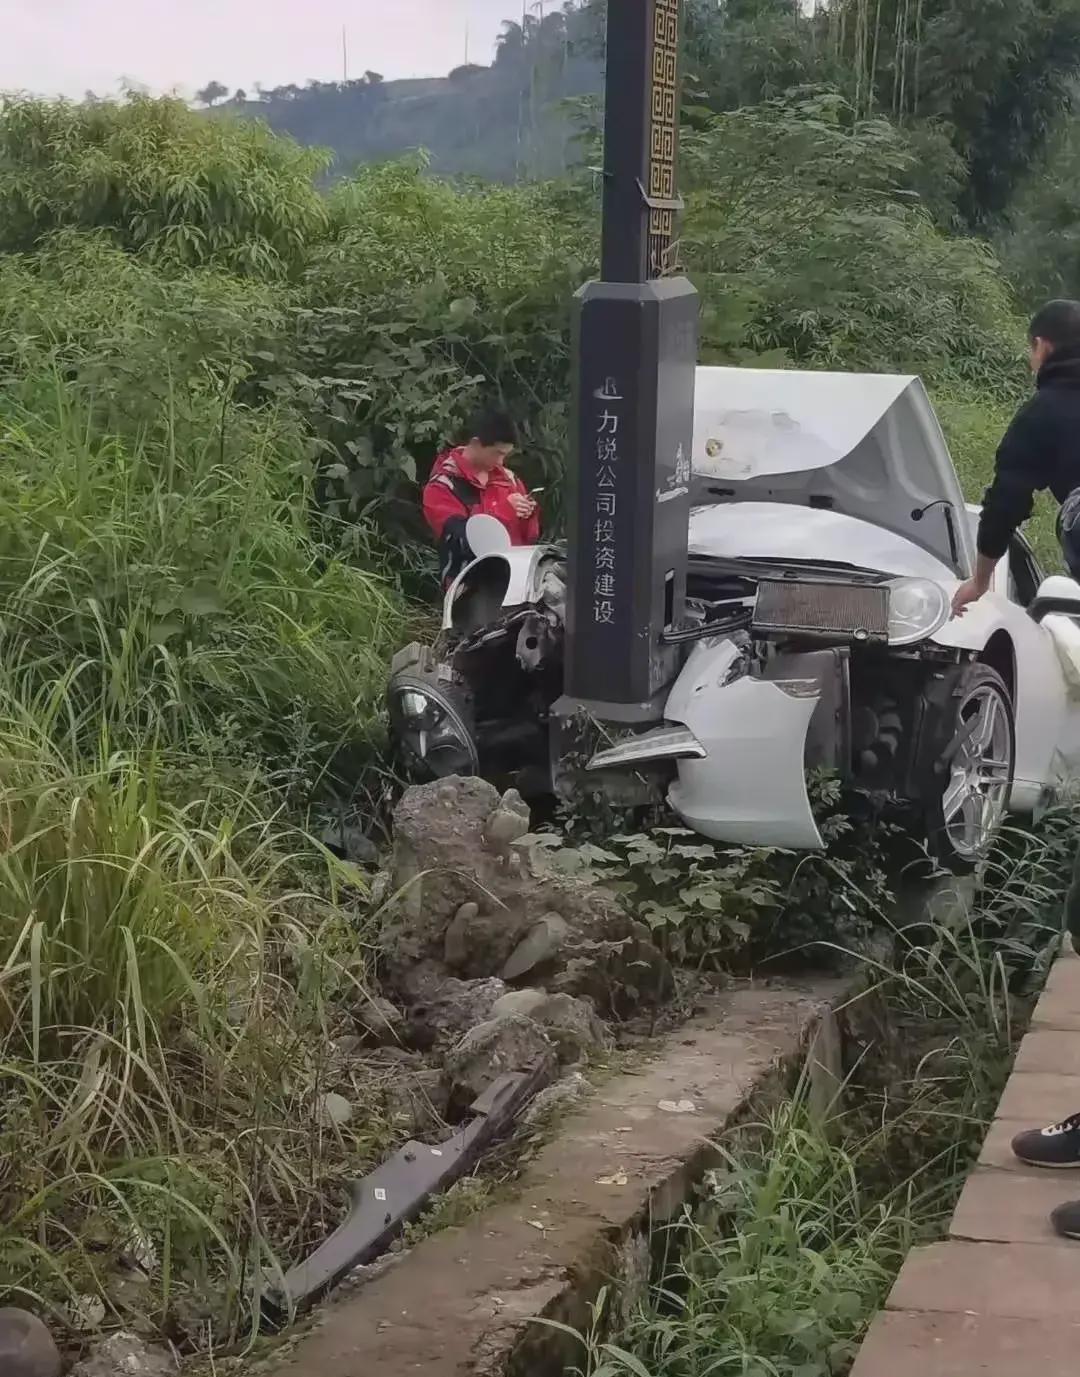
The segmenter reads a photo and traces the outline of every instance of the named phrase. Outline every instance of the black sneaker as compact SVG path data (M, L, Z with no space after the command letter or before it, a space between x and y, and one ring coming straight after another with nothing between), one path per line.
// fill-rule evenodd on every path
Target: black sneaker
M1042 1130L1026 1131L1016 1136L1012 1143L1014 1154L1025 1164L1038 1167L1056 1169L1080 1169L1080 1112L1058 1124ZM1076 1206L1078 1215L1080 1219L1080 1206Z
M1070 1202L1060 1206L1052 1212L1050 1218L1055 1231L1061 1236L1066 1238L1080 1240L1080 1202Z

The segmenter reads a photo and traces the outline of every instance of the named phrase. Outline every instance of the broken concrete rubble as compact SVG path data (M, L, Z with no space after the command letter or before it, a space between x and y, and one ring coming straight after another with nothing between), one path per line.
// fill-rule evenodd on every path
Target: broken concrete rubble
M171 1354L161 1349L150 1347L136 1335L128 1332L120 1332L111 1335L94 1345L86 1357L73 1368L71 1377L172 1377L179 1370Z
M395 1002L366 995L354 1012L349 1055L382 1045L376 1056L431 1054L427 1066L404 1065L386 1087L386 1108L392 1120L417 1134L399 1153L404 1170L443 1156L457 1139L445 1137L445 1126L471 1113L488 1134L504 1111L493 1098L527 1085L529 1099L590 1050L608 1043L608 1033L596 1009L615 1012L664 999L673 985L670 968L644 928L634 922L612 894L587 882L535 868L527 838L530 821L527 807L513 790L501 796L480 779L453 779L406 791L397 814L391 902L381 941L383 987ZM294 1271L297 1293L309 1297L341 1276L341 1267L323 1265L356 1222L351 1219ZM319 1097L318 1117L329 1126L342 1126L354 1108L347 1097L330 1090ZM385 1244L382 1213L372 1237L364 1216L365 1247ZM567 1102L580 1096L585 1081L576 1075ZM317 1286L307 1274L316 1263L323 1269ZM397 1155L375 1173L395 1170ZM530 988L510 987L528 978Z
M541 1079L551 1080L556 1073L557 1059L554 1044L541 1027L531 1019L513 1013L489 1020L467 1033L447 1057L445 1070L450 1087L451 1108L463 1109L482 1094L500 1075L541 1064L545 1070Z
M462 969L468 964L470 929L479 917L479 905L473 901L460 906L447 929L444 944L444 963L452 970Z
M454 1040L488 1019L497 1000L507 992L508 987L500 978L492 977L464 981L452 976L435 976L413 984L418 996L408 1009L408 1039L412 1045L432 1047L441 1041Z
M453 972L473 980L500 974L511 981L526 977L562 994L590 994L601 1012L621 1012L667 999L673 985L670 968L645 928L633 922L614 894L585 880L546 871L525 841L528 811L514 790L501 796L493 786L477 778L451 778L407 790L396 812L392 887L402 897L389 916L381 938L389 987L403 992L415 987L418 970Z
M493 1017L498 1018L511 1014L528 1018L542 1027L555 1044L562 1063L574 1063L589 1049L607 1045L609 1038L606 1028L589 1002L563 993L552 993L537 989L512 990L497 1001L492 1010Z
M499 854L507 854L512 844L528 834L531 826L529 809L516 790L509 790L501 798L496 808L490 815L485 823L484 837L486 844Z
M516 980L540 968L548 967L557 960L569 936L569 928L566 922L558 913L553 912L544 915L528 929L516 946L504 966L501 977L508 982Z
M351 1103L343 1096L335 1092L330 1092L320 1096L317 1102L317 1115L319 1123L325 1127L343 1127L352 1119L354 1111Z
M581 1103L588 1095L592 1088L590 1082L579 1072L571 1072L539 1093L522 1116L522 1124L528 1128L538 1125L545 1125L553 1118Z
M405 1028L402 1014L389 1000L365 993L357 1005L354 1016L358 1034L366 1041L374 1045L399 1045L404 1039Z

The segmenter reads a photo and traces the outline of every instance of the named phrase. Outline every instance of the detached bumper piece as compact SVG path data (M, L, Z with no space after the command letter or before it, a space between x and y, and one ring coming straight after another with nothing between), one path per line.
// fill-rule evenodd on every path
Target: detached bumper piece
M674 810L690 828L711 839L728 843L814 850L823 846L807 794L804 764L809 724L821 700L820 668L803 657L792 657L776 667L784 677L774 683L740 673L741 653L735 642L722 641L701 643L691 655L667 702L666 715L687 730L704 747L705 757L680 760L668 797Z
M590 772L613 769L626 769L662 761L686 759L704 759L707 753L705 748L692 732L685 728L664 726L630 738L593 755L585 768Z
M475 1164L486 1148L508 1128L521 1110L547 1081L549 1067L541 1061L526 1071L500 1076L470 1108L471 1120L441 1144L433 1145L409 1141L389 1160L352 1186L353 1205L346 1220L309 1258L286 1273L279 1286L270 1289L263 1299L268 1320L279 1321L308 1307L357 1266L373 1261L385 1250L404 1226L419 1216L432 1195L450 1186Z

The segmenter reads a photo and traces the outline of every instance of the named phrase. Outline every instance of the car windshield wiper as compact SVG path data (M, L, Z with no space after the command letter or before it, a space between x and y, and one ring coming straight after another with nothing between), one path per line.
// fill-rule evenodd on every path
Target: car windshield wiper
M805 573L823 580L840 576L846 581L872 583L885 582L889 575L845 562L813 559L771 559L763 557L725 557L695 553L690 556L690 564L703 572L707 570L735 574L744 573L775 578L790 578L793 572Z

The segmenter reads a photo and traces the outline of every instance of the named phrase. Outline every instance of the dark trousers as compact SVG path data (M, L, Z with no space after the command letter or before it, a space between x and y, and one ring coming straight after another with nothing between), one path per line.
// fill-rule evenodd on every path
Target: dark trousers
M1065 906L1065 926L1072 936L1077 952L1080 953L1080 845L1078 845L1074 860L1072 878L1066 895Z

